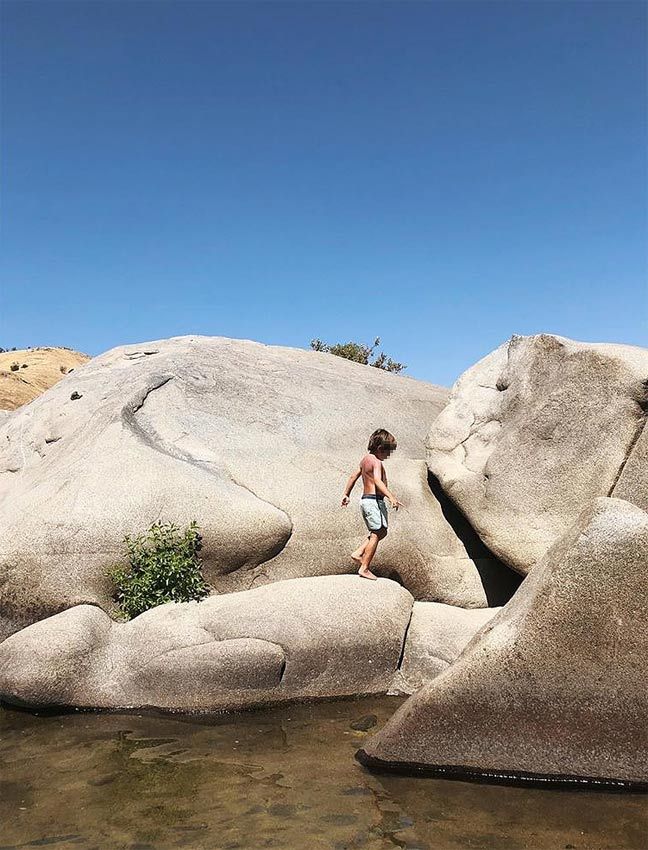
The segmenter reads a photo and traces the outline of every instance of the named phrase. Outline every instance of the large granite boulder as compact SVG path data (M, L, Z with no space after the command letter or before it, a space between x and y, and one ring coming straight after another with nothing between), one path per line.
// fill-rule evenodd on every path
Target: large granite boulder
M447 400L447 390L327 354L215 337L187 336L109 350L77 369L39 397L0 422L0 639L31 623L72 606L90 602L110 611L112 587L106 570L124 557L124 535L142 533L157 519L184 525L194 518L201 527L205 575L216 592L238 591L285 578L354 572L349 554L366 533L357 508L358 487L352 507L340 508L343 487L366 448L368 436L376 427L386 427L398 437L399 449L387 463L392 488L406 505L392 516L390 534L381 545L375 563L379 575L398 578L417 598L469 607L500 603L488 590L506 571L487 550L469 553L428 484L424 445L426 429Z
M583 509L576 522L535 567L511 601L476 636L453 665L409 699L358 755L370 767L425 771L451 778L470 778L541 783L590 784L599 787L648 786L648 688L644 669L648 652L648 514L632 504L615 498L598 498Z
M408 650L409 623L420 621L420 614L413 616L414 597L397 583L383 579L373 582L354 576L326 576L281 581L251 590L213 596L200 602L163 604L126 623L116 623L97 606L79 605L34 624L0 642L0 699L10 703L31 706L65 706L103 708L153 707L177 710L231 710L289 700L333 697L407 690L407 683L428 681L439 671L430 660L436 657L453 660L480 623L495 613L491 608L467 613L453 606L433 604L436 616L429 617L424 638L415 626ZM399 675L399 667L406 660L406 679ZM464 616L475 618L472 626L466 626ZM461 633L463 640L449 637Z
M466 516L486 546L503 561L524 575L571 525L588 499L610 495L645 423L648 404L648 350L626 345L580 343L561 337L543 334L529 337L516 336L466 371L454 385L448 404L433 424L428 437L428 465L449 497Z
M412 594L394 582L382 579L373 583L356 576L333 576L282 581L252 590L211 597L201 602L161 605L126 623L115 623L99 607L79 605L25 628L0 644L0 697L10 702L33 705L117 708L150 706L169 709L202 710L234 709L283 700L387 692L397 667L413 603Z

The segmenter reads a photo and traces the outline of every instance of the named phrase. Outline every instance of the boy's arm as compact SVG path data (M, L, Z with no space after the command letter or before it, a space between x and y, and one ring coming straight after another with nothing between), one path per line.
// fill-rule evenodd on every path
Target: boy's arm
M349 496L354 486L361 474L360 468L358 468L349 478L346 485L344 495L342 499L342 506L348 505L349 501Z
M386 481L383 481L383 472L384 468L382 462L376 459L373 468L375 488L379 492L387 498L388 498L393 508L396 509L402 504L390 491L387 486Z

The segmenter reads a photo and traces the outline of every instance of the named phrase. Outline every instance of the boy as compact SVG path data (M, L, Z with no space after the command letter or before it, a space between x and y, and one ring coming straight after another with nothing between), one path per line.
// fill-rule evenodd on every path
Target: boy
M388 489L387 477L383 463L397 447L395 437L384 429L378 429L371 435L368 445L368 454L363 457L358 469L349 477L342 500L342 507L349 505L349 496L358 478L362 475L363 485L363 494L361 500L361 513L369 531L368 539L350 555L352 560L359 565L358 574L362 577L376 581L377 577L369 568L379 542L387 535L388 515L385 496L396 511L402 504Z

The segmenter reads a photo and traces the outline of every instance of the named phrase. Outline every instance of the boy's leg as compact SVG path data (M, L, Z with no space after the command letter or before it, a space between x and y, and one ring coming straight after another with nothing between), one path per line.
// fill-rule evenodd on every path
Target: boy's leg
M358 574L363 577L373 579L378 579L370 570L369 566L375 554L379 541L385 537L387 532L383 526L378 532L372 532L364 549Z
M360 565L362 557L370 538L370 533L367 537L359 547L351 553L351 558L356 564Z

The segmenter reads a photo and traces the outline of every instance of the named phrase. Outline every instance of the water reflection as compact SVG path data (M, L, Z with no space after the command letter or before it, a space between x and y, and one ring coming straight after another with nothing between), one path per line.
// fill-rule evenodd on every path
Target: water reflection
M197 850L257 850L261 848L343 850L466 850L555 850L644 850L648 824L646 796L498 787L432 779L369 774L352 756L370 733L391 715L401 700L382 698L286 707L274 710L219 717L83 714L46 717L0 710L0 849L38 847L108 850L163 850L188 847Z

